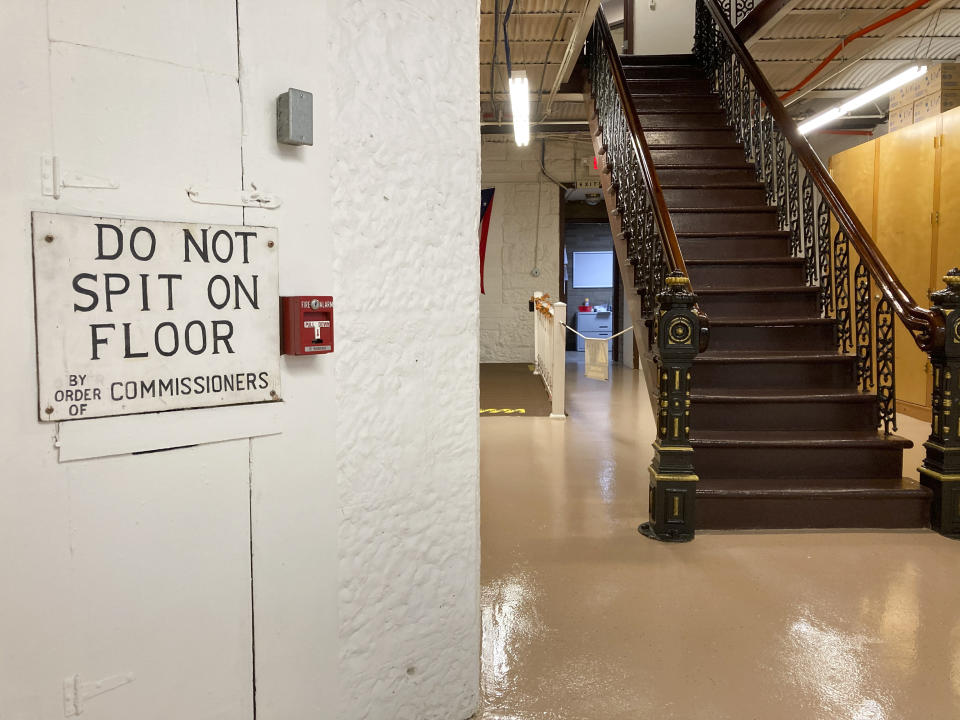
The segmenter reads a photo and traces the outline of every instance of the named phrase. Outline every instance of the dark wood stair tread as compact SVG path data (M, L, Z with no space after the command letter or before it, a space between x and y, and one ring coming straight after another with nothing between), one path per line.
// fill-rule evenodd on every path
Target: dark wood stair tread
M791 390L780 388L722 388L707 390L692 390L691 399L695 402L727 402L731 401L748 402L776 402L780 403L809 402L856 402L871 403L876 402L876 395L872 393L868 394L841 388L806 388Z
M694 362L699 363L738 363L745 362L768 363L809 362L853 362L856 358L849 355L843 355L836 352L826 352L818 350L806 351L780 351L766 350L762 351L750 350L712 350L708 348L706 352L699 354Z
M762 287L748 286L721 288L708 288L696 289L695 293L699 295L740 294L768 294L791 293L819 293L819 287L804 286L782 286Z
M679 183L665 183L661 184L661 188L665 190L694 189L703 190L706 194L713 190L730 189L763 189L764 185L759 182L721 182L708 185L701 184Z
M648 64L667 64L687 66L697 66L693 55L689 53L683 53L681 54L655 54L647 55L643 54L621 55L620 58L622 64L630 66L644 66Z
M663 94L653 93L631 92L630 94L636 106L637 102L644 102L660 100L672 96ZM687 100L717 101L718 97L714 94L710 93L686 93L682 96ZM637 107L638 112L674 112L678 113L691 112L692 110L687 108L680 108L676 109L666 108L660 108L648 111ZM695 112L705 112L714 113L721 112L719 108L707 110L693 110Z
M745 238L749 237L772 238L777 238L790 239L790 231L770 230L739 230L737 231L689 231L676 233L678 238Z
M740 150L742 149L738 144L709 142L697 143L656 143L648 142L648 147L652 150L693 150L716 149ZM659 132L664 129L658 128L648 132Z
M791 256L781 256L777 257L743 258L736 257L732 258L731 257L700 259L686 261L686 266L737 265L797 265L804 266L806 262L803 258L798 258Z
M913 447L912 441L897 435L885 435L877 431L823 431L815 430L797 431L793 430L761 431L692 431L691 444L694 448L701 447L736 447L795 448L802 447L835 448L851 447L864 448L888 448L892 446L904 449Z
M674 207L669 209L671 214L676 213L726 214L733 213L767 213L774 214L777 212L776 208L765 205L743 205L741 206L719 207Z
M704 170L708 171L727 170L739 170L754 171L753 165L735 163L707 164L693 162L691 163L656 163L656 168L658 172L665 170Z
M904 477L900 478L845 478L799 479L795 480L780 478L766 480L760 479L751 480L748 486L740 487L733 487L705 482L698 486L697 495L721 497L764 497L795 498L815 496L819 498L838 497L901 497L907 495L922 499L930 497L931 491L914 479Z
M709 316L709 322L711 326L754 327L777 327L807 325L832 325L836 323L835 318L805 317L751 318L730 318Z

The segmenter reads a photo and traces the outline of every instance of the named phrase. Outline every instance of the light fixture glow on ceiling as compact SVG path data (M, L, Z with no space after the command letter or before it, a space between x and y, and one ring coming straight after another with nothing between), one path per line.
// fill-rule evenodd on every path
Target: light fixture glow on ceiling
M528 145L530 137L530 129L529 90L528 81L525 71L516 71L509 79L509 88L514 132L516 144L521 147Z
M880 84L862 92L841 104L825 111L800 124L798 128L799 132L804 135L824 126L860 107L872 101L887 95L897 88L925 74L927 70L927 65L914 65Z

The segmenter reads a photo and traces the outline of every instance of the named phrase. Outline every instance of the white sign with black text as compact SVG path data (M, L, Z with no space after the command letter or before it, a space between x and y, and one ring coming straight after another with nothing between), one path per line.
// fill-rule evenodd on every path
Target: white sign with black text
M40 420L55 421L278 400L280 396L278 252L276 228L182 223L33 213L33 236Z

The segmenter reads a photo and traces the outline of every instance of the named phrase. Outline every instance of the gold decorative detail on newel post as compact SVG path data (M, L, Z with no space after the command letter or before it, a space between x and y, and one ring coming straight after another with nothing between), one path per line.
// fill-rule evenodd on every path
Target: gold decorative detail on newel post
M952 268L943 278L947 288L930 294L934 310L942 313L945 320L945 339L943 347L930 352L933 371L932 430L929 440L923 444L927 453L919 470L921 483L932 490L931 527L942 534L960 538L960 269Z
M649 506L649 521L640 526L640 532L648 537L664 541L682 542L692 540L695 532L695 491L698 478L694 471L693 452L689 439L691 401L690 396L692 364L700 348L701 320L694 307L698 297L689 290L689 279L681 272L675 271L665 278L667 289L658 295L654 332L658 354L659 382L659 407L654 457L650 467Z

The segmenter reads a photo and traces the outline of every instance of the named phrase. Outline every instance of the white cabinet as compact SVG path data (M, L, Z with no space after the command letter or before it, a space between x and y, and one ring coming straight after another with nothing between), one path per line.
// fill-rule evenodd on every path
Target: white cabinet
M578 312L577 331L590 338L597 338L610 337L613 332L613 320L611 311L600 311L594 312ZM577 336L577 351L584 352L584 338ZM608 344L608 352L612 352L612 340Z

